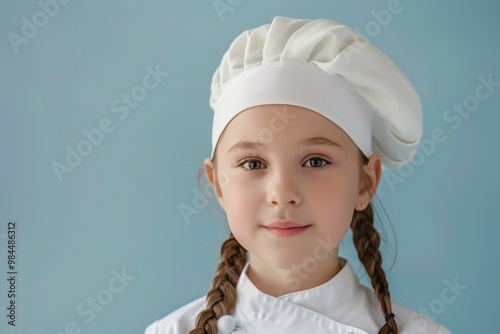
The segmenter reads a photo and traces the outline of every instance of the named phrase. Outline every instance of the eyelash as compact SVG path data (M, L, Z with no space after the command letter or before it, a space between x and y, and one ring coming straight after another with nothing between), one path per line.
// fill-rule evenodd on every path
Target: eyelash
M260 160L251 158L246 158L248 159L244 159L239 165L238 163L237 167L242 167L244 172L249 172L257 170L262 168L251 169L245 168L244 169L243 165L248 162L258 162L262 164L262 163ZM321 166L317 167L311 167L309 168L318 169L323 169L327 167L329 165L331 165L331 163L325 159L324 159L320 157L313 157L309 159L305 162L312 160L320 160L324 162L325 162L325 164Z

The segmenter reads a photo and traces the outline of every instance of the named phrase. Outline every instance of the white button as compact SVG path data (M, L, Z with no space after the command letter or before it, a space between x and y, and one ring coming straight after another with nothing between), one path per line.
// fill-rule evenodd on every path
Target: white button
M219 318L217 324L218 330L220 334L230 334L235 328L235 321L233 317L228 315L223 315L223 316Z

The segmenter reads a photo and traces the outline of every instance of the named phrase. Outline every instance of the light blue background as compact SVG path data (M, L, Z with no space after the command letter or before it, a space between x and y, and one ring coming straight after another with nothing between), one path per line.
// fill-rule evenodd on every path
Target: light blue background
M364 27L375 19L371 12L387 8L388 1L241 1L219 17L211 1L70 1L60 6L57 13L16 53L8 38L8 33L22 34L23 16L33 22L33 16L42 9L37 1L3 1L0 5L0 103L0 199L1 333L61 333L72 320L83 333L142 333L148 324L207 292L218 258L220 243L228 236L224 221L215 222L203 209L190 217L189 225L180 213L179 206L193 206L198 168L210 153L212 111L208 104L210 78L230 42L242 31L271 21L274 16L332 19L357 28L401 67L421 94L427 139L435 128L442 128L447 139L424 157L423 162L392 187L385 176L378 192L397 233L397 259L389 275L393 299L415 309L433 306L435 318L456 333L496 333L500 276L498 254L498 165L500 86L456 129L442 118L445 112L474 93L480 75L500 82L499 3L494 1L401 1L402 11L370 38ZM9 218L18 221L18 292L17 327L6 326L6 231ZM115 127L76 168L59 182L51 166L54 161L64 163L67 144L74 149L84 137L81 131L95 129L103 118L111 119ZM142 83L142 78L156 65L169 74L123 121L111 109L112 102ZM90 322L76 312L77 306L107 289L113 273L122 270L134 277ZM439 302L446 280L467 286L451 303ZM345 256L352 255L352 247L346 243Z

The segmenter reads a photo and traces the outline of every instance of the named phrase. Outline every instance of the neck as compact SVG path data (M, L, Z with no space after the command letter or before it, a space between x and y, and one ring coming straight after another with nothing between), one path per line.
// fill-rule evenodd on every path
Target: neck
M247 275L258 290L266 294L277 297L291 293L310 289L325 283L334 277L342 268L336 251L327 259L322 259L321 263L315 262L306 262L301 266L294 266L290 269L282 269L274 267L264 262L260 259L250 254L250 264L247 271Z

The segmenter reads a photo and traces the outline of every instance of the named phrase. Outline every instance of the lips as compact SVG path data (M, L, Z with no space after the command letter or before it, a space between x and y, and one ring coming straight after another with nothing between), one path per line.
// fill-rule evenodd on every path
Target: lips
M290 237L295 236L303 232L308 229L311 225L307 224L303 224L292 221L277 221L270 224L263 226L267 231L277 236L282 237Z

